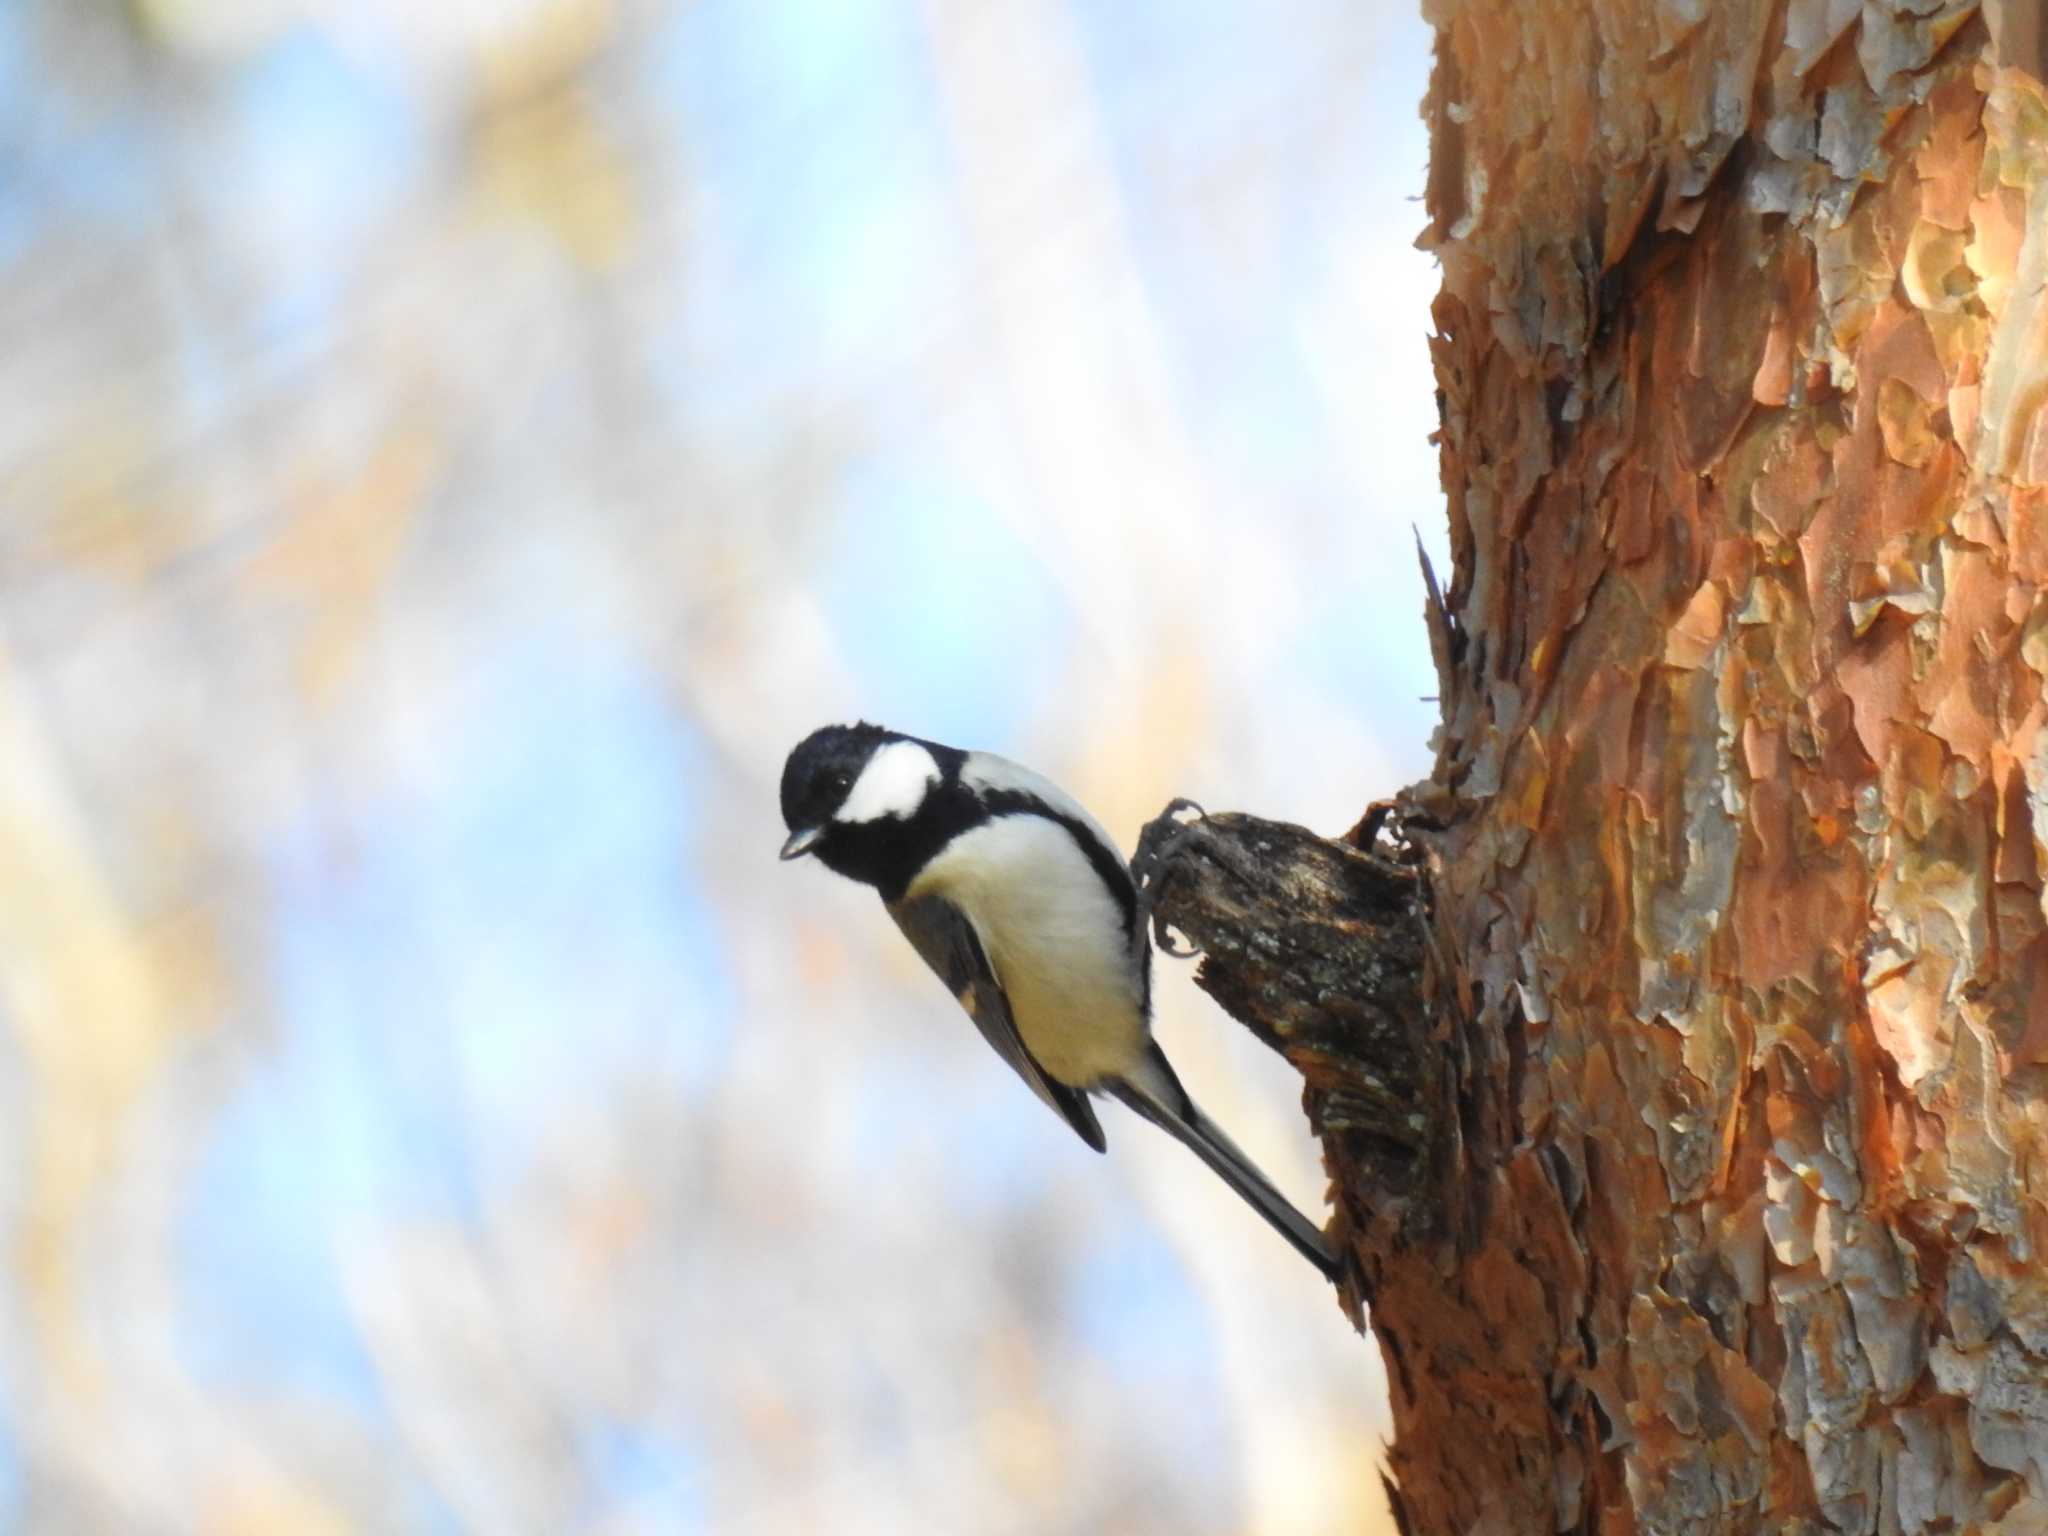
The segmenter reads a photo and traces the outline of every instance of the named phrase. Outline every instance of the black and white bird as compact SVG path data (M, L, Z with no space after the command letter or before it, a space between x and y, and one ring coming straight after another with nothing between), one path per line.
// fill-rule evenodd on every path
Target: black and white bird
M785 765L779 794L788 835L781 858L812 855L837 873L876 888L890 915L1006 1063L1098 1153L1107 1146L1089 1095L1106 1092L1184 1143L1329 1279L1339 1270L1322 1234L1195 1105L1150 1034L1150 945L1132 876L1112 840L1081 805L1047 779L998 755L960 750L863 723L822 727L795 747Z

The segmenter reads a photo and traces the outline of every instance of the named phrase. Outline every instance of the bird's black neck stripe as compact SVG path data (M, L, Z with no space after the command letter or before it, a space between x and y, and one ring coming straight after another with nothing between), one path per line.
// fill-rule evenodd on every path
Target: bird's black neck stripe
M957 748L916 738L900 738L915 741L929 752L941 775L909 819L882 818L870 823L837 824L819 854L828 867L874 885L887 903L899 901L928 862L957 837L979 825L1008 815L1033 815L1063 827L1117 905L1127 943L1137 941L1137 892L1125 863L1081 818L1062 810L1027 789L969 783L964 776L969 754Z
M1039 797L1026 791L995 789L984 791L981 797L991 818L1013 814L1031 814L1053 822L1065 829L1117 903L1127 942L1134 937L1137 912L1136 890L1127 867L1082 820L1053 807Z
M1084 821L1025 789L969 785L963 777L968 754L960 749L911 737L927 748L942 776L911 821L843 829L839 841L864 844L862 877L874 881L886 901L900 900L923 865L949 842L972 827L1005 815L1032 814L1064 828L1118 906L1127 942L1136 934L1137 894L1127 867Z

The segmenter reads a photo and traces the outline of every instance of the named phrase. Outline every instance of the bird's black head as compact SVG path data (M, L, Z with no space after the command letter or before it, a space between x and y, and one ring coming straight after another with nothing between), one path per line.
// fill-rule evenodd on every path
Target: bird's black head
M793 749L785 763L780 786L781 811L787 828L792 835L783 855L790 858L809 848L791 849L804 834L822 833L845 800L876 749L891 738L891 732L862 721L853 725L828 725L811 733Z
M780 788L782 815L790 834L781 851L785 860L810 853L839 874L876 886L888 900L900 896L924 861L977 814L977 805L959 784L960 751L863 723L822 727L800 742L786 761Z

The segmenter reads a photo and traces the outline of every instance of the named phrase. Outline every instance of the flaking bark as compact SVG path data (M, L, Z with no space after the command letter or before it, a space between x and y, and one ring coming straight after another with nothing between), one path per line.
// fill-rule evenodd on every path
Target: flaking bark
M1413 1532L2048 1531L2048 672L2048 116L2038 7L1953 0L1742 0L1722 6L1635 0L1430 0L1438 35L1428 242L1444 263L1434 346L1454 571L1428 610L1444 711L1436 773L1400 798L1409 861L1233 817L1167 843L1153 881L1160 913L1204 951L1203 985L1305 1070L1356 1279L1390 1368L1398 1510Z

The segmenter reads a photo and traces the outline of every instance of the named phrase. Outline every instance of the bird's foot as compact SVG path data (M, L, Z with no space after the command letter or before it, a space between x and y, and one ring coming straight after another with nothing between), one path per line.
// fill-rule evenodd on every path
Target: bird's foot
M1143 829L1136 852L1130 862L1130 870L1138 896L1140 921L1151 928L1154 943L1166 953L1177 958L1187 958L1199 952L1193 945L1183 945L1156 914L1156 878L1191 836L1207 812L1190 798L1178 797Z

